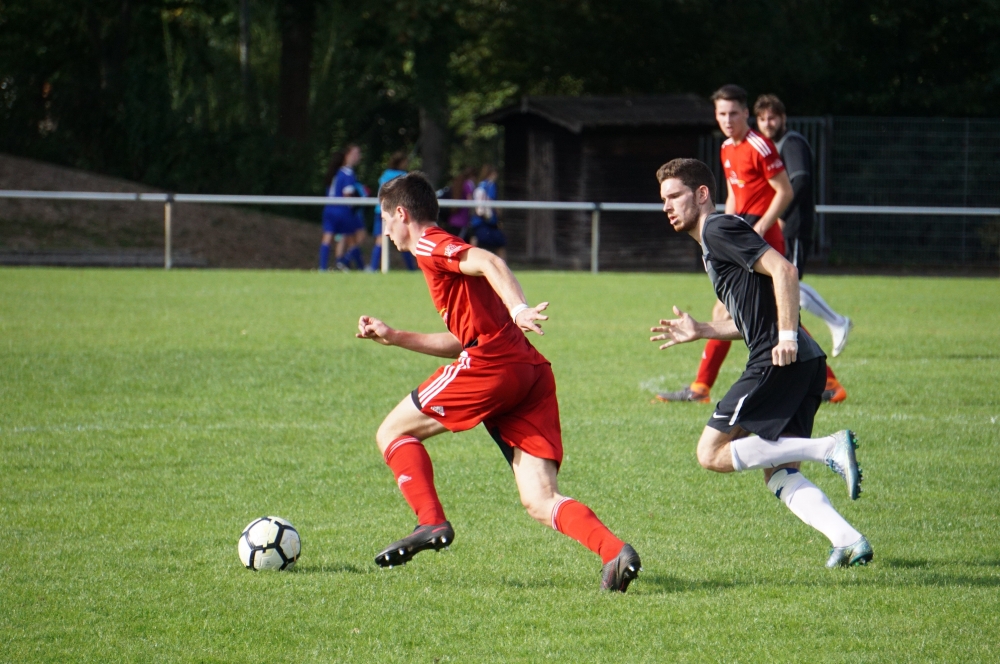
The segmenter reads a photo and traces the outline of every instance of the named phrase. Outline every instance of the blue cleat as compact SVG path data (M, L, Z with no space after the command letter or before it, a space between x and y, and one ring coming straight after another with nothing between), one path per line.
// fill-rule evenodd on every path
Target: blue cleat
M845 567L865 565L871 561L873 557L873 551L871 545L863 535L859 540L852 544L844 547L835 547L831 548L830 555L826 564L827 568Z
M836 440L833 448L826 458L826 463L828 467L839 475L845 480L851 500L856 500L860 495L863 476L856 459L855 451L858 445L856 435L851 430L842 430L832 435Z

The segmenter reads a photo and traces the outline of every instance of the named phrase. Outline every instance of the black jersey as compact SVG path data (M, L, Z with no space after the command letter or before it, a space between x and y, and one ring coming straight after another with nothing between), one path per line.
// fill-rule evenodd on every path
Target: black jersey
M772 365L772 348L778 343L778 318L773 283L769 276L754 272L753 266L770 247L743 218L734 215L712 214L706 218L702 230L703 261L718 298L722 301L743 337L750 352L747 367ZM797 360L804 361L826 356L819 345L799 326Z
M812 176L813 172L812 151L805 137L796 131L790 130L775 143L785 167L793 189L793 199L781 217L785 223L784 234L788 246L793 247L793 240L800 239L807 246L811 237L815 213Z

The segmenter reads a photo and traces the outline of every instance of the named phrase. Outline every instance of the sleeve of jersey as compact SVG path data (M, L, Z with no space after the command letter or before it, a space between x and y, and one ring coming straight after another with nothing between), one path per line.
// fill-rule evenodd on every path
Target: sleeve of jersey
M763 171L767 179L771 179L780 173L785 170L785 165L780 156L776 147L770 140L765 138L766 144L770 151L760 157L763 159Z
M790 137L785 144L782 159L790 179L794 179L801 176L807 176L811 175L811 155L807 144L801 140L793 140L795 137Z
M459 259L460 254L472 246L452 236L446 236L437 238L431 238L423 237L419 239L414 252L423 265L438 272L460 273Z
M739 265L752 272L754 265L771 246L745 221L736 217L726 216L715 220L706 227L703 236L706 247L711 258Z

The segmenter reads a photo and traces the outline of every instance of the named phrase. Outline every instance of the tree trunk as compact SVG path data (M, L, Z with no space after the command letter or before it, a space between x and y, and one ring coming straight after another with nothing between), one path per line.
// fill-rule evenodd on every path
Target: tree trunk
M282 43L280 60L279 109L278 135L294 141L303 141L309 136L309 97L313 28L315 13L315 0L283 0L280 9L280 18Z
M250 71L249 62L250 42L251 38L250 33L250 0L240 0L239 5L239 55L241 79L242 91L244 98L244 103L248 104L250 96Z
M420 131L420 149L422 168L434 186L440 186L449 174L449 137L448 126L450 114L448 104L448 70L449 50L445 39L432 40L418 44L415 50L414 67L415 83L414 92L419 111Z

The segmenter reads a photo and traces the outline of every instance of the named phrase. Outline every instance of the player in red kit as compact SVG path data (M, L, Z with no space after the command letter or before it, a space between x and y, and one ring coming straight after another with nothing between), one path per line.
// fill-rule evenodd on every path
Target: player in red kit
M418 525L410 535L389 545L375 557L376 564L386 567L404 564L420 551L447 547L456 536L435 491L432 462L421 441L446 431L461 432L483 423L511 465L522 503L532 518L580 542L602 558L601 589L624 592L640 570L641 560L633 548L616 537L587 506L558 493L557 474L563 455L555 382L549 362L527 341L526 332L543 333L539 325L548 302L529 307L519 283L501 258L473 246L437 227L438 205L433 187L421 173L411 173L385 183L379 193L384 229L399 250L413 252L447 331L429 334L396 330L372 316L360 316L358 337L439 357L458 358L451 364L441 368L398 404L380 426L375 439L404 497L417 516Z
M720 156L727 184L726 213L738 215L747 221L764 240L783 256L786 252L784 237L778 222L780 216L793 200L793 189L777 148L769 139L752 130L748 124L749 114L746 91L735 85L724 85L712 95L717 121L721 130L728 139L722 144ZM711 389L732 344L725 340L709 339L706 344L694 382L678 391L657 394L657 399L668 402L679 401L709 402ZM723 304L717 301L713 310L713 321L727 320L729 316ZM827 366L828 376L835 378L832 371Z

